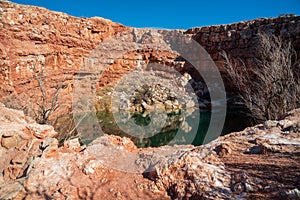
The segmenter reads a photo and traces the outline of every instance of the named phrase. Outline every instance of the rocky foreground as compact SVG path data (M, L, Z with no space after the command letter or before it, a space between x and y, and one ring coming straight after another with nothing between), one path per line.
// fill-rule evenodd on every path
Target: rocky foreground
M87 146L80 146L77 138L65 142L63 146L58 147L58 142L55 138L56 133L51 126L37 124L31 118L27 117L20 111L9 109L1 104L0 111L0 137L1 141L0 152L0 199L142 199L300 199L300 108L287 114L284 119L277 121L269 121L244 130L221 137L209 144L197 147L191 146L183 146L137 149L129 139L105 135L97 139Z
M49 92L49 96L53 96L57 88L61 87L58 101L61 105L53 116L60 116L72 111L72 96L76 87L76 79L85 66L89 64L91 58L96 59L95 55L102 56L98 60L100 65L97 69L102 72L102 66L105 70L97 84L100 88L106 90L110 83L113 87L119 80L138 66L143 67L153 64L160 67L156 71L163 71L165 76L170 75L165 69L171 68L182 74L188 73L193 80L192 86L199 99L199 106L205 107L210 105L203 96L206 91L198 72L176 52L174 48L166 48L170 45L162 45L162 36L180 35L189 38L198 43L206 50L222 74L224 74L225 64L224 59L220 53L224 51L232 58L241 58L250 68L257 51L257 43L256 38L258 33L273 33L287 41L291 42L299 58L300 56L300 16L286 15L275 18L265 18L225 25L210 26L193 28L186 30L158 30L145 28L139 29L122 25L100 17L80 18L68 15L64 13L51 11L40 7L17 4L4 0L0 0L0 101L9 107L30 109L30 104L35 105L37 100L41 95L38 86L32 83L33 75L33 66L40 62L39 68L45 67L45 74L44 88ZM134 104L129 107L137 110L152 106L147 101L144 105ZM229 96L232 92L232 84L229 80L224 82ZM108 95L104 91L97 95L104 101ZM178 103L168 102L164 107L178 107ZM122 50L122 54L117 53ZM87 87L84 91L89 91Z

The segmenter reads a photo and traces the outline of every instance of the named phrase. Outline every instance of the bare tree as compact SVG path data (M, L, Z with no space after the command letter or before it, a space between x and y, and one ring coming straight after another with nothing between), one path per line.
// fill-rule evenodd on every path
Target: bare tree
M22 110L28 115L35 119L39 124L48 124L55 125L55 120L50 122L50 118L57 109L62 106L59 102L59 98L61 91L65 86L62 82L51 82L51 78L46 76L46 69L45 64L42 59L37 56L33 64L30 68L30 72L28 78L23 84L26 85L26 89L23 89L21 94L14 90L6 96L1 98L1 101L3 101L7 107Z
M39 60L37 58L36 62L31 69L33 73L33 79L32 84L33 82L33 87L35 87L36 82L38 86L38 92L41 94L36 94L35 96L35 100L34 105L29 108L29 112L32 112L33 116L37 122L41 124L45 124L48 123L49 118L53 112L57 110L59 107L58 99L60 90L62 89L62 85L60 82L56 87L55 85L55 90L51 94L47 95L45 84L46 79L45 74L45 70L46 70L44 65L42 62L40 69L37 68L38 64L39 64Z
M294 69L299 68L299 61L297 61L296 54L290 42L286 43L279 37L272 35L260 34L257 35L258 43L256 51L258 55L253 60L254 66L247 66L243 60L230 58L225 52L221 53L225 61L226 70L230 77L234 85L238 90L238 95L244 102L246 106L250 111L252 116L256 121L260 121L270 119L276 119L278 118L287 112L300 106L300 92L299 73Z
M24 111L25 114L33 118L38 124L48 124L53 126L58 133L57 138L61 144L70 138L77 137L77 131L76 129L86 115L81 118L77 124L75 122L73 118L72 107L71 102L69 102L70 96L69 91L62 91L71 85L70 77L65 75L61 78L55 77L58 75L49 75L45 62L43 57L35 56L32 65L27 72L27 77L24 79L22 84L18 85L6 95L0 98L0 99L7 107ZM20 90L21 85L26 85L26 87Z

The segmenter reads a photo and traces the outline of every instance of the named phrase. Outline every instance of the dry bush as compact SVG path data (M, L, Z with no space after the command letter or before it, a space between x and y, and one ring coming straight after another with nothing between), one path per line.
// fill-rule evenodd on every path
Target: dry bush
M62 84L58 84L55 88L53 92L51 94L47 94L45 83L46 79L45 74L45 66L42 64L39 70L37 67L38 63L38 60L35 65L32 68L33 77L32 78L32 82L33 84L37 84L38 88L34 96L34 104L36 104L29 107L28 108L29 112L39 124L47 124L52 113L56 111L59 107L60 106L58 102L59 95L62 88Z
M79 124L75 124L73 117L73 113L71 111L69 102L64 102L63 90L67 88L67 84L64 84L67 76L63 77L62 81L56 81L52 76L51 78L49 74L45 65L45 61L41 58L37 56L34 61L28 73L28 80L26 80L26 89L23 90L22 93L17 93L15 89L11 94L1 98L1 100L7 107L15 109L24 111L25 114L33 118L37 123L42 124L48 124L53 126L58 133L57 138L61 144L66 140L73 137L77 135L76 128Z
M257 122L270 119L277 119L287 112L300 106L300 91L299 72L295 70L299 69L299 59L297 62L296 54L290 42L286 43L280 38L273 35L260 34L256 35L258 40L256 51L257 55L253 59L254 66L249 67L240 59L232 59L224 52L222 53L225 63L226 70L232 80L233 84L238 90L238 95L243 101L246 107L250 110L252 118Z
M17 93L15 89L11 94L10 94L1 99L7 107L20 110L23 110L25 114L31 116L37 123L42 124L50 124L54 126L55 122L50 122L50 118L57 109L62 106L59 102L59 98L62 90L64 86L62 83L54 83L50 81L50 77L48 77L45 65L43 61L37 57L34 62L32 67L30 67L29 77L26 83L27 87L21 93Z

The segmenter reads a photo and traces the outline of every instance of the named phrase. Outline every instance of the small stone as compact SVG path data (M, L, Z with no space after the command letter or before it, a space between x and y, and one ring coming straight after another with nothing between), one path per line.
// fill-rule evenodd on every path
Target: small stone
M192 129L192 127L185 121L184 121L181 126L181 128L185 133L189 133Z
M173 107L175 110L179 110L183 107L182 106L176 99L173 103Z
M193 108L195 105L194 101L190 100L186 105L186 108Z
M253 129L249 129L251 130L247 130L247 134L252 135L253 135L257 132Z
M164 104L160 102L156 102L154 106L154 110L164 110L165 109L165 105Z
M17 146L17 141L15 137L2 137L1 144L1 146L7 149L10 149L16 146Z
M172 102L169 100L168 100L164 103L165 107L166 110L171 110L173 107Z
M300 189L299 191L296 187L295 189L286 191L285 194L291 199L300 199Z
M40 139L44 139L48 137L55 137L57 134L57 132L55 132L53 127L46 125L41 125L43 126L39 126L29 127L29 129L31 128L33 132L33 134L36 138Z
M44 139L45 137L45 135L39 132L33 132L33 134L36 138L40 139Z
M265 128L269 128L269 129L277 126L278 125L278 121L273 120L269 120L264 123Z
M20 174L22 170L22 167L18 165L14 165L13 167L12 165L10 166L5 169L4 170L3 172L4 180L8 181L11 180L15 180Z
M100 167L101 166L102 166L101 162L102 161L92 160L88 162L83 169L83 173L87 175L89 174L93 174L95 173L95 169Z
M41 146L42 150L46 149L47 148L58 148L58 143L57 139L53 138L47 138L42 142Z
M278 123L279 126L283 129L285 129L293 125L293 122L289 120L285 120L287 119L283 120L280 120Z
M143 173L143 177L146 178L147 178L154 181L159 177L159 173L157 168L155 166L151 166L144 172Z
M245 191L245 185L244 184L240 182L241 183L237 183L232 187L232 191L236 193L241 193Z
M21 140L18 142L18 146L16 146L16 149L20 151L22 150L26 150L28 146L28 140Z
M64 143L64 147L74 150L77 150L81 148L80 143L78 138L73 139L68 140Z
M43 157L54 157L58 156L58 151L57 153L58 145L58 140L54 138L46 138L42 143L40 146L40 148L43 152Z
M146 110L151 110L151 106L147 104L147 103L143 101L141 105L142 105L142 107Z
M252 154L265 154L266 152L266 148L262 145L259 145L251 147L247 153Z
M254 190L251 184L247 183L245 183L245 186L246 192L253 192Z
M24 151L18 151L16 154L16 155L11 161L12 164L15 165L21 165L25 164L25 163L27 160L27 153Z
M242 182L242 183L246 183L246 182L248 178L248 176L246 172L244 171L239 171L241 172L236 172L233 176L233 180L235 183Z
M122 195L122 193L118 191L118 192L115 193L116 198L117 197L121 197Z
M187 73L185 73L180 79L180 83L182 86L186 86L191 78L191 76Z
M215 148L216 153L220 156L222 157L227 155L231 154L232 151L230 146L228 145L230 144L221 144Z
M32 135L31 131L28 129L27 128L23 129L23 130L19 132L20 137L24 140L29 140L33 138Z

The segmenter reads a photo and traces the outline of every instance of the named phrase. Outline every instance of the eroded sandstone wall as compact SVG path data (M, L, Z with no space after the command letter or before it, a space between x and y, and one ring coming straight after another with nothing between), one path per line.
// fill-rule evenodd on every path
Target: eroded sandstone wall
M0 83L0 93L1 101L12 107L24 103L19 108L30 102L33 104L41 99L41 93L37 81L34 77L33 67L35 67L39 75L43 67L45 67L44 78L44 88L51 101L51 94L53 94L58 85L63 85L62 90L60 90L60 100L70 108L75 76L89 60L90 53L104 40L121 32L132 30L133 29L99 17L87 18L77 18L63 13L50 11L43 8L16 4L5 1L0 1L0 64L1 70ZM168 64L177 57L173 52L155 51L148 49L138 51L130 51L119 58L113 61L100 82L100 86L113 82L124 73L134 67L137 60L143 60L146 64L153 60ZM145 30L145 35L144 40L151 41L151 35ZM106 53L108 61L112 55L109 48Z
M2 98L12 94L16 92L16 96L32 89L33 77L33 72L32 67L39 63L39 67L44 66L46 69L45 75L46 91L53 89L60 83L64 85L63 90L64 98L70 98L66 96L72 92L72 88L74 73L81 67L90 51L98 45L103 40L119 32L129 29L124 26L105 19L96 17L90 18L81 18L73 17L63 13L50 11L43 8L31 6L20 5L8 2L0 1L0 75L0 92Z
M93 49L106 39L125 31L133 31L135 30L99 17L89 18L77 18L63 13L50 11L39 7L20 5L5 1L0 1L0 93L1 101L7 103L12 94L22 99L26 103L26 99L32 99L37 92L32 91L33 87L38 88L37 82L33 80L32 67L38 62L38 67L45 66L46 70L45 87L49 94L54 91L58 84L62 84L61 97L62 102L70 101L74 86L74 76L85 62ZM184 33L197 41L206 49L222 72L224 63L220 53L223 49L231 56L247 60L251 60L255 54L256 36L257 32L273 33L281 36L292 43L300 57L300 17L290 15L268 19L260 19L227 25L212 26L189 29ZM136 60L140 60L145 63L154 62L179 68L187 71L193 76L193 72L188 65L182 69L182 62L177 62L178 56L173 52L151 49L143 49L135 51L129 51L110 65L100 81L100 86L113 82L135 66ZM138 29L144 42L156 43L148 29ZM19 96L27 92L27 98ZM106 56L111 56L109 48Z
M220 54L220 52L225 51L229 55L235 58L240 58L242 59L251 66L251 61L255 55L257 56L257 33L273 34L282 38L286 42L291 42L299 58L300 52L300 16L289 15L285 15L277 18L261 18L249 21L240 22L232 24L211 26L194 28L189 29L185 33L189 35L203 46L211 56L221 71L223 72L224 60Z

